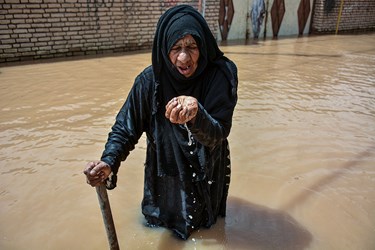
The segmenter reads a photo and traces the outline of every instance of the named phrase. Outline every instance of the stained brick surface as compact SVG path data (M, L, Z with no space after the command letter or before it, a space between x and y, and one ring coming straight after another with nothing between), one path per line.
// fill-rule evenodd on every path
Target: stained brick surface
M312 24L312 33L318 34L321 33L335 33L338 23L338 32L343 33L348 32L375 31L375 0L344 0L343 2L341 15L339 21L339 16L341 4L342 0L335 0L334 4L332 9L325 8L325 2L333 0L316 0L314 8Z
M0 10L0 63L5 62L83 55L150 49L157 22L161 14L177 2L182 3L182 1L130 0L2 0ZM217 0L205 0L204 15L213 33L216 34L219 4ZM183 1L198 9L198 0Z
M150 49L152 44L153 37L158 19L168 8L178 3L187 3L198 9L199 3L203 3L204 15L213 33L217 35L217 30L219 15L219 0L191 0L185 1L171 0L167 1L145 0L0 0L0 63L47 58L65 57ZM375 31L375 0L345 0L339 25L339 32L368 31ZM323 33L334 33L337 25L341 0L335 0L333 8L328 11L324 6L325 2L333 0L315 0L312 12L311 32L316 34Z

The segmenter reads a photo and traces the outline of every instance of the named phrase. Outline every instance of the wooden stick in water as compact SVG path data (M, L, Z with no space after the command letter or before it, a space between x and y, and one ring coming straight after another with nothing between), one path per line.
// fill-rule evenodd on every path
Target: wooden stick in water
M119 247L115 228L111 211L110 205L106 188L104 184L100 184L102 185L96 187L96 190L103 219L106 231L109 244L110 250L119 250Z

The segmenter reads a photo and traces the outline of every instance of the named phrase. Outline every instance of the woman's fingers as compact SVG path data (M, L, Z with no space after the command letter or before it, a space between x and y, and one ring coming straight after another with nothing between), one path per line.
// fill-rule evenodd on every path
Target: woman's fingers
M88 162L85 167L84 171L83 171L86 176L89 175L90 175L91 170L97 165L97 162L95 161L90 161L92 162Z
M195 116L197 112L198 108L197 100L193 97L187 96L181 96L173 98L171 101L170 100L166 106L166 112L165 116L170 122L179 124L183 124L193 119Z
M101 179L91 180L87 179L87 184L91 185L93 187L97 186L103 182Z
M100 161L94 161L86 164L86 166L84 170L84 174L86 175L86 180L89 185L93 186L93 187L98 185L106 179L109 175L111 171L111 169L108 164L105 163Z
M173 98L167 103L166 107L166 111L165 115L167 119L171 119L170 118L172 114L171 114L173 110L178 104L177 98L175 98L177 97Z
M170 118L169 118L172 123L179 123L180 121L180 113L183 108L181 104L177 104L177 106L172 109L170 116Z

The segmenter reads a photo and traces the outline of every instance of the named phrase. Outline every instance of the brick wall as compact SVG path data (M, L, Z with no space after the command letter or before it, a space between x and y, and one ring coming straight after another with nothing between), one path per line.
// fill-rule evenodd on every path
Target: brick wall
M216 35L219 5L218 0L208 0L204 1L198 0L183 1L129 0L1 0L0 15L0 63L18 61L96 54L119 52L147 49L151 48L157 21L162 13L170 7L178 3L187 3L202 11L214 34Z
M125 0L0 0L0 63L9 62L84 55L109 53L147 49L151 48L153 37L158 19L162 13L174 4L187 3L202 11L214 35L217 34L220 0L214 0ZM344 0L343 10L339 27L339 32L367 31L375 31L375 0ZM312 13L311 34L335 33L340 8L341 0L315 0ZM332 4L327 9L327 3ZM268 4L272 5L273 1Z
M375 31L375 0L344 0L341 16L338 28L339 33L347 32L368 31ZM311 33L315 34L324 33L335 33L338 21L341 3L341 0L315 0L314 10L311 28Z

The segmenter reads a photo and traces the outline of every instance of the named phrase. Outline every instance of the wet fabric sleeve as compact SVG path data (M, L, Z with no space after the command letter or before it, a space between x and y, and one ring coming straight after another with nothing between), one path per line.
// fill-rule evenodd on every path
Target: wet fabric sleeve
M199 104L198 110L194 124L188 124L189 129L197 140L205 146L212 148L224 139L225 139L230 132L226 132L224 127L207 112L203 106ZM227 128L228 131L231 128Z
M217 145L221 144L222 141L228 137L232 124L232 118L237 99L237 93L233 94L232 82L226 78L222 72L219 69L210 80L211 84L207 93L204 99L210 101L203 101L203 104L199 103L197 115L193 124L189 123L187 124L195 139L205 146L211 148L215 147ZM214 84L223 81L227 84L220 83L219 87Z
M113 173L107 183L107 188L112 189L116 187L117 174L121 161L125 160L129 154L134 148L145 129L147 122L148 114L150 113L149 96L151 85L148 77L147 70L137 77L133 86L124 104L117 115L116 120L109 135L101 160L107 163L111 168Z

